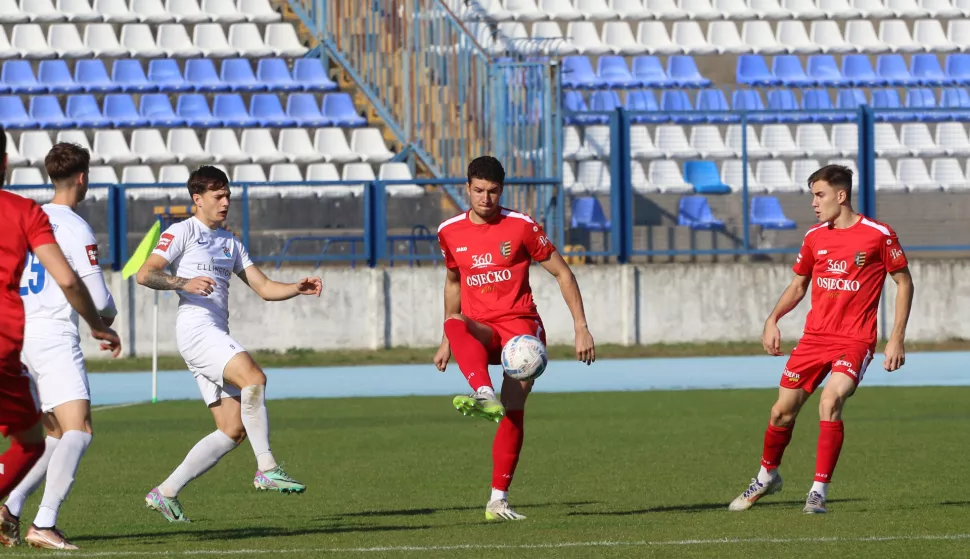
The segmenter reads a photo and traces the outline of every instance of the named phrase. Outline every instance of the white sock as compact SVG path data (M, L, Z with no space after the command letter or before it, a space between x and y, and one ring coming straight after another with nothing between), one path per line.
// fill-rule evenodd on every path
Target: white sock
M271 452L269 438L269 425L267 409L265 405L265 385L252 385L241 389L241 410L242 422L246 430L248 438L255 454L259 471L264 472L275 469L278 465Z
M60 440L49 435L46 439L45 451L41 458L39 459L20 483L11 491L5 503L12 515L19 517L23 507L27 499L40 485L44 481L51 458Z
M39 528L49 528L55 526L59 508L70 493L80 461L92 439L92 435L83 431L72 430L64 433L51 458L47 473L47 482L41 504L33 524Z
M810 491L818 492L823 498L827 498L827 489L829 484L825 482L814 481L812 487Z
M762 465L756 479L761 483L766 484L774 480L777 475L777 469L768 470Z
M189 452L183 461L163 483L158 486L159 490L163 496L170 498L177 497L178 493L192 480L202 475L218 463L222 457L235 448L237 444L234 440L217 429L199 441Z
M493 501L505 499L507 500L508 495L508 491L503 491L493 488L491 492L490 502Z

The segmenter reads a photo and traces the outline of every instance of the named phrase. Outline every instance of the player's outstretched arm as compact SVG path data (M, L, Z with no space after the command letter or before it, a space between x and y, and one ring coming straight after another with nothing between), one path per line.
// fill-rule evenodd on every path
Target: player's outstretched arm
M783 355L780 347L781 335L777 325L778 321L792 310L799 304L806 294L812 277L795 274L792 281L783 293L766 320L763 331L763 347L768 354L776 356Z
M314 295L319 297L322 291L322 280L317 277L308 277L294 283L282 283L269 279L256 265L251 265L239 272L238 277L265 301L284 301L300 295Z
M93 337L101 341L101 348L112 352L113 356L117 357L121 351L121 343L117 334L104 323L94 302L85 284L70 266L57 244L51 243L35 247L33 251L47 272L55 281L61 289L68 301L90 327Z
M582 296L576 278L568 265L558 252L552 252L548 258L540 262L543 268L556 278L565 301L574 321L576 359L589 365L595 360L595 345L587 324Z
M216 282L211 278L199 276L191 280L167 274L163 271L169 264L166 259L156 254L151 254L139 270L136 276L136 280L139 284L154 290L180 290L184 292L205 296L209 295L215 288Z
M444 290L444 320L461 313L461 291L460 274L458 268L448 268L446 272L446 278ZM445 371L451 356L450 343L447 337L443 334L442 341L434 357L433 361L436 367L440 371Z
M894 319L894 326L885 350L884 368L890 372L897 370L905 364L905 352L904 343L905 333L911 310L914 293L914 286L911 274L907 266L890 274L897 286L897 290Z

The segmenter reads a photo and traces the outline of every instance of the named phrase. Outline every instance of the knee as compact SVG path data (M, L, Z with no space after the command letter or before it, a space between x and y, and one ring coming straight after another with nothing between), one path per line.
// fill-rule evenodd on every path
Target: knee
M821 421L836 421L840 419L842 407L843 407L844 400L837 395L827 394L823 394L819 403L819 416Z
M221 431L238 445L245 441L246 437L246 431L242 424L219 428Z
M261 385L264 386L267 384L267 379L265 373L257 365L253 365L246 373L244 382L245 386Z
M453 313L455 314L451 314L446 317L445 322L449 321L450 320L457 320L463 323L467 321L465 316L459 313Z
M770 424L776 427L781 427L785 428L789 427L793 424L797 414L796 410L790 408L780 403L776 402L771 408L770 417Z

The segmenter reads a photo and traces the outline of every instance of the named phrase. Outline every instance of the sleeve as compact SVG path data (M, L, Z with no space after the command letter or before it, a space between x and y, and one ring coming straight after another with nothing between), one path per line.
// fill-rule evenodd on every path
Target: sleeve
M438 235L438 240L442 255L444 258L445 264L447 268L452 269L458 268L458 265L445 241L443 233L439 230Z
M893 273L904 268L908 265L908 260L900 244L896 232L889 228L890 235L882 242L880 249L881 251L881 259L888 273Z
M234 261L234 273L239 274L247 268L254 265L249 255L247 250L241 241L233 235L233 242L235 246L235 251L236 257Z
M161 234L158 243L152 253L165 258L168 262L172 262L182 255L188 236L188 232L178 224L174 224Z
M792 269L794 273L803 276L811 276L815 262L814 253L810 237L806 236L803 241L802 245Z
M540 262L547 260L556 250L555 247L545 234L542 226L537 223L530 220L527 224L524 236L523 242L533 260Z
M81 278L90 293L93 301L101 316L111 318L117 316L117 310L113 299L104 281L103 275L99 269L96 274L90 274Z
M58 242L70 260L74 269L82 279L93 274L101 274L99 259L98 246L92 231L86 227L77 231L61 227Z
M48 216L35 202L31 201L27 213L24 218L24 232L29 246L35 251L37 247L49 244L57 244Z

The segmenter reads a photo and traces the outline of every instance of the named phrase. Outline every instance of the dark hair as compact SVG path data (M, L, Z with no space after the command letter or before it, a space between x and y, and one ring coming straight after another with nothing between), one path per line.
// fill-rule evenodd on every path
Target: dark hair
M481 156L471 161L468 167L467 178L469 183L475 178L484 180L501 185L504 185L505 172L501 163L495 158L491 156Z
M61 142L54 145L47 154L44 161L47 174L52 182L65 180L80 173L88 173L90 165L90 154L88 150L74 143Z
M202 195L207 191L213 191L228 188L229 184L229 180L226 174L217 167L204 165L191 173L187 182L187 187L189 191L190 195Z
M0 155L6 155L6 139L5 128L0 124Z
M831 164L822 167L816 171L807 180L809 190L815 182L821 181L825 182L834 188L845 191L847 201L851 201L853 172L849 167L841 165Z

